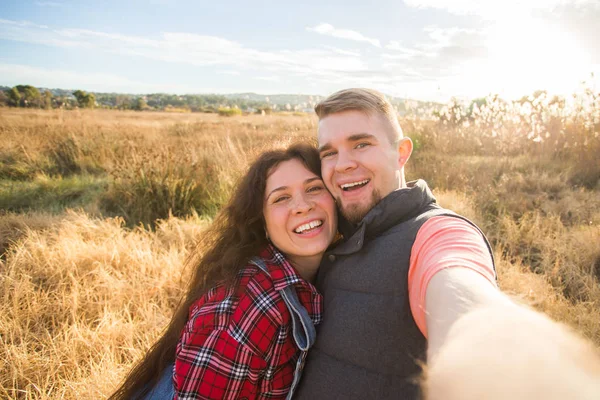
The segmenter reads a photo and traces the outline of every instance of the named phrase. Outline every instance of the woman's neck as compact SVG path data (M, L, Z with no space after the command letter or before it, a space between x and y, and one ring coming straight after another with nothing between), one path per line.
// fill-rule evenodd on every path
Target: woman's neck
M316 255L309 257L288 257L288 259L292 265L303 279L309 282L314 283L319 267L323 255Z

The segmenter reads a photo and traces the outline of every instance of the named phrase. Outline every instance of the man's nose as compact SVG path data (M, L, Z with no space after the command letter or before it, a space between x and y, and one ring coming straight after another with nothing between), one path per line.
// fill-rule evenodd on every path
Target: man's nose
M338 152L335 168L335 172L345 172L353 169L357 167L357 163L349 152L342 151Z

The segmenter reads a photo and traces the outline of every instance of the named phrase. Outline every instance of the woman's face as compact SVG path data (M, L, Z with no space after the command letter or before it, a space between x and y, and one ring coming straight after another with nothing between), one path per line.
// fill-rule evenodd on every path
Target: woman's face
M334 200L319 177L305 167L303 163L295 158L281 163L273 169L266 182L265 198L263 210L266 224L266 230L272 243L295 265L302 265L308 263L320 262L322 255L331 243L337 231L337 215Z

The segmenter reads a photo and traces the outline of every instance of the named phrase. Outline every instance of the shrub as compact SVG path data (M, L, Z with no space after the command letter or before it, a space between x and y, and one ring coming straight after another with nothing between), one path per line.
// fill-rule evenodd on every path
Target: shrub
M238 108L219 108L218 110L218 114L222 116L228 116L226 117L237 116L242 115L242 111Z
M113 173L113 181L102 200L102 206L109 214L122 216L130 227L141 223L145 226L154 227L157 220L167 218L171 216L182 217L198 213L203 214L214 214L226 199L229 194L219 178L219 171L216 166L205 160L195 165L187 165L177 161L167 155L163 157L164 163L159 163L146 159L139 161L135 160L118 168Z
M79 173L81 170L79 160L81 153L78 143L72 135L67 137L61 137L50 139L47 148L47 154L50 159L55 165L58 173L63 176Z
M21 181L22 180L30 180L35 176L38 171L38 167L25 157L21 157L21 154L8 152L0 150L0 179L8 179Z

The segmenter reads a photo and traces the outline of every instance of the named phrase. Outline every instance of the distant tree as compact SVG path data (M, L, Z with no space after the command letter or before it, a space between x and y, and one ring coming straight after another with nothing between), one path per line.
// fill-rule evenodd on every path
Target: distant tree
M94 107L96 102L95 99L95 95L92 93L88 93L84 101L85 105L85 107L89 108L93 108Z
M0 107L2 107L8 105L9 99L5 91L4 90L0 90Z
M85 108L92 108L95 106L96 98L95 100L95 95L92 93L85 93L87 92L80 90L73 92L74 97L75 96L80 107Z
M117 95L115 101L115 106L120 109L131 109L132 105L132 100L130 96L126 95Z
M18 85L14 87L20 93L20 106L25 107L41 107L42 103L41 95L38 89L30 85Z
M53 102L57 108L71 108L74 106L72 98L65 96L58 96L54 97Z
M20 107L21 95L15 86L13 88L9 90L7 94L8 100L8 104L11 106L16 107Z
M148 107L148 105L146 101L143 97L139 97L134 100L133 107L131 107L135 110L141 111L147 109Z
M272 112L273 111L271 107L267 106L265 106L257 108L256 113L259 114L266 115L270 115Z
M43 95L43 107L47 109L48 109L52 108L53 102L53 96L51 92L47 90L46 90Z
M87 94L86 92L81 90L78 90L72 93L74 95L78 102L83 102L85 97Z

